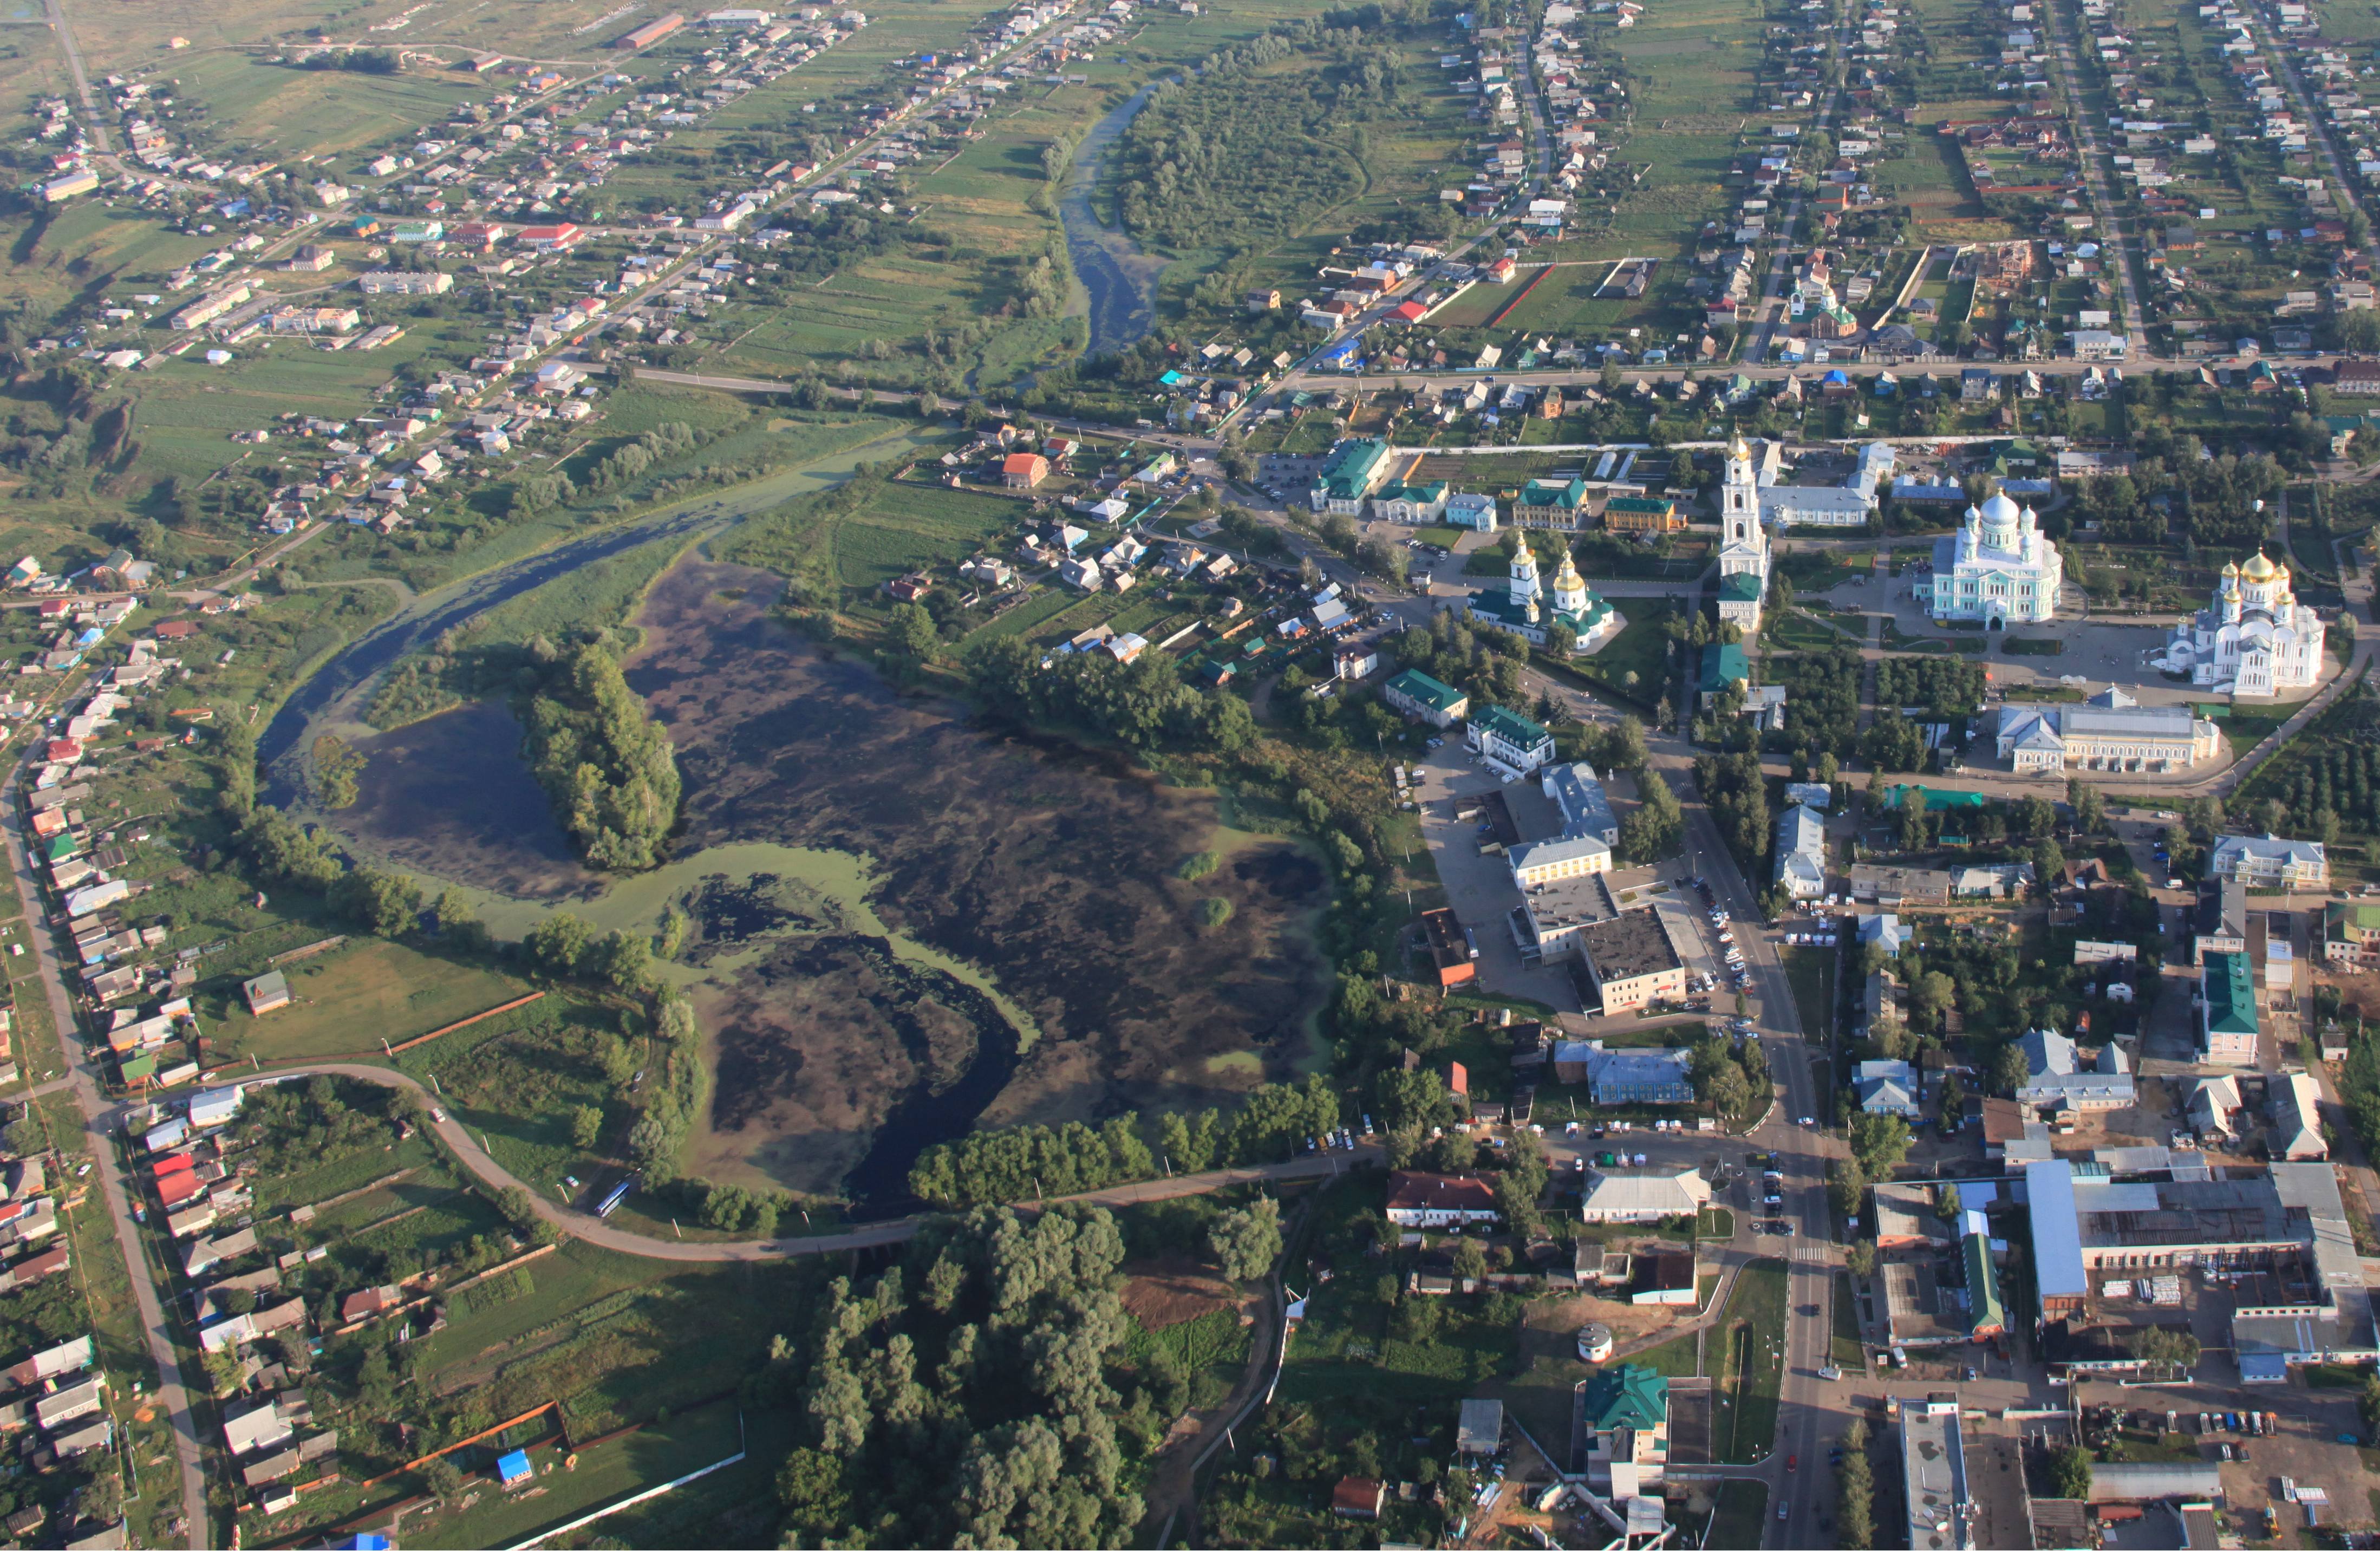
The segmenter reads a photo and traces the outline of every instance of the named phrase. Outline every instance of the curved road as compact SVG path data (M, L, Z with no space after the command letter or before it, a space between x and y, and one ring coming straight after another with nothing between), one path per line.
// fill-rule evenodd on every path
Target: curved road
M497 1190L519 1185L534 1204L539 1217L562 1231L605 1249L650 1258L689 1263L750 1262L844 1252L903 1242L915 1235L927 1217L923 1214L825 1234L763 1240L701 1242L661 1240L615 1228L595 1216L552 1203L499 1165L468 1129L443 1109L442 1099L412 1076L385 1067L358 1063L312 1063L262 1073L243 1086L324 1074L360 1080L409 1091L445 1118L428 1122L472 1175ZM1050 1199L1114 1206L1205 1194L1237 1184L1326 1177L1379 1158L1378 1145L1363 1144L1353 1153L1318 1153L1284 1163L1172 1176Z

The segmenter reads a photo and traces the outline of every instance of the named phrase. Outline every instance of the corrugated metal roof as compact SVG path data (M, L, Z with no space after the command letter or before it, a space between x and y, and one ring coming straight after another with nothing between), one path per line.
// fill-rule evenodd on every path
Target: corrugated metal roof
M2069 1163L2054 1159L2027 1164L2025 1172L2037 1291L2043 1299L2088 1296L2088 1278L2083 1265L2072 1170Z
M2137 707L2126 709L2079 707L2059 711L2060 726L2066 734L2090 733L2123 736L2157 736L2188 738L2192 735L2193 717L2186 707Z
M2222 1489L2219 1468L2212 1462L2128 1462L2094 1464L2089 1498L2091 1502L2126 1502L2173 1497L2201 1500L2220 1495Z

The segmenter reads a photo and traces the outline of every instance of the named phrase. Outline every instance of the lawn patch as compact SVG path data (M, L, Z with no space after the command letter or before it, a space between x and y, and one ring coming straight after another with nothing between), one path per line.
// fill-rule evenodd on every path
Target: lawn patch
M1731 1463L1751 1463L1767 1455L1774 1440L1783 1363L1783 1333L1786 1327L1787 1267L1781 1260L1761 1260L1747 1265L1738 1276L1711 1340L1724 1351L1725 1366L1718 1375L1721 1413L1715 1423L1714 1434L1728 1438L1725 1459Z

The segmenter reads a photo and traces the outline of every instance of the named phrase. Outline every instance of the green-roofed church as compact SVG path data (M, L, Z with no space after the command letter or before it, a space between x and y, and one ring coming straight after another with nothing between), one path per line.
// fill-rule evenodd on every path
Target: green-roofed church
M1571 631L1573 655L1585 655L1600 648L1626 624L1623 616L1585 583L1566 550L1548 598L1541 585L1536 554L1524 538L1511 562L1505 589L1481 588L1472 593L1465 609L1472 622L1517 634L1536 647L1547 646L1554 625Z

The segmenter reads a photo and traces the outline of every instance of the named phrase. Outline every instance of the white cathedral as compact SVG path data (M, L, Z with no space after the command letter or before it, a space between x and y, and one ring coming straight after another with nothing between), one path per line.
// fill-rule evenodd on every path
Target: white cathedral
M2269 697L2286 690L2312 688L2320 679L2327 627L2312 608L2295 601L2289 570L2258 551L2245 564L2226 563L2211 606L2177 629L2167 645L2161 666L2170 672L2189 672L2193 684L2245 697Z
M1718 614L1721 621L1739 624L1748 636L1758 629L1771 569L1769 540L1760 516L1760 490L1756 482L1752 452L1740 434L1727 447L1721 498L1722 544L1719 555Z
M2039 533L2034 511L1997 491L1979 506L1967 508L1960 532L1935 542L1930 585L1921 581L1913 589L1937 621L1981 621L1988 627L2047 621L2055 616L2062 584L2062 559L2056 545Z
M1474 622L1509 631L1539 647L1548 644L1551 626L1560 625L1572 632L1573 654L1583 655L1599 648L1626 624L1623 616L1587 586L1566 551L1548 598L1542 586L1534 552L1524 535L1510 563L1507 587L1501 594L1490 588L1478 589L1467 600L1466 612Z

